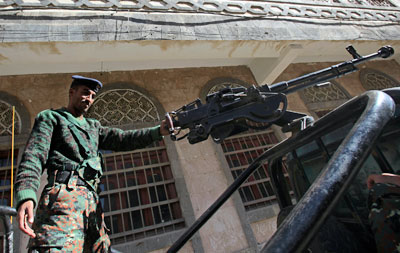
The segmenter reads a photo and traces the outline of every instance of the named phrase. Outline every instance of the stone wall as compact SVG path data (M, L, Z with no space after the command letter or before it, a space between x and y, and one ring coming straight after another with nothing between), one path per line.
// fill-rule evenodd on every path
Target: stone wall
M276 82L292 79L301 75L309 73L325 68L331 67L335 63L300 63L296 64L291 64L279 77ZM379 60L377 61L372 61L358 66L359 70L367 68L377 70L395 79L400 83L400 65L397 61L393 60L389 60L383 61ZM359 95L365 91L365 90L361 83L359 76L360 72L359 71L334 80L334 81L342 86L351 96L355 96ZM288 108L291 110L307 113L308 111L307 107L301 99L298 92L289 95L289 104Z
M36 114L45 109L66 106L68 102L68 91L71 81L71 75L76 74L96 78L102 82L106 88L108 84L123 83L135 85L146 90L156 99L161 103L165 110L169 111L177 109L183 105L192 101L199 97L201 88L209 81L216 78L227 77L233 77L249 83L255 83L251 73L247 67L221 67L219 68L203 68L156 70L131 71L109 72L81 73L55 74L24 75L12 76L0 76L0 91L4 91L20 99L27 109L32 117L32 122Z

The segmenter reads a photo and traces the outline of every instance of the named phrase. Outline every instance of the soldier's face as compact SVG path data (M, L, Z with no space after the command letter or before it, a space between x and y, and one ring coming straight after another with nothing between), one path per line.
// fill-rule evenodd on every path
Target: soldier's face
M77 114L83 114L83 113L88 111L91 105L93 104L96 94L94 91L83 85L78 86L70 89L70 105Z

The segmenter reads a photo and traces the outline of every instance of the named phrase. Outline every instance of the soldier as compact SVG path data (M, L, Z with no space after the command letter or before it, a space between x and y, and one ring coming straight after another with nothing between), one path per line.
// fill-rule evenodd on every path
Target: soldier
M165 120L158 126L146 129L125 131L115 128L103 127L97 120L85 118L84 114L91 106L97 93L102 86L98 80L79 76L74 76L69 92L69 100L68 107L55 110L45 110L38 114L21 160L16 180L15 191L19 227L25 233L31 237L29 244L30 252L109 252L110 241L104 223L104 216L101 209L98 193L98 185L103 172L101 155L99 149L119 151L125 151L144 147L155 141L162 140L163 136L169 134L165 127ZM40 184L40 177L44 169L47 169L48 181L38 202L36 198L36 193ZM36 218L34 219L33 210L37 205Z
M369 209L370 207L369 219L372 231L374 235L378 253L379 252L400 252L400 176L394 174L385 173L381 174L373 174L368 177L367 182L367 186L370 190L369 201Z

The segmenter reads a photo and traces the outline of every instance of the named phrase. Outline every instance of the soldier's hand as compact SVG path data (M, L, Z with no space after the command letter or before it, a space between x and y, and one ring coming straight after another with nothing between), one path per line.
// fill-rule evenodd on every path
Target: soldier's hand
M160 130L160 134L164 136L165 136L170 134L168 128L168 126L166 120L163 120L161 123Z
M32 200L28 200L23 203L20 206L18 210L17 219L18 219L19 227L23 232L32 238L35 238L36 236L34 232L30 226L33 224L34 218L33 212L34 206L34 204Z

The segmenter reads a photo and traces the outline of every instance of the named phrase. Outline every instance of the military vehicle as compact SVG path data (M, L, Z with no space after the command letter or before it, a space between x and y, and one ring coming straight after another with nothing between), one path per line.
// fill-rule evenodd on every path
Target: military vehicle
M400 161L398 139L400 139L400 131L398 119L400 102L400 88L383 91L369 91L352 99L315 122L306 115L286 110L286 94L356 71L355 65L379 56L385 58L394 52L390 47L382 48L377 53L362 57L351 47L346 48L354 59L292 80L267 86L244 88L227 88L207 97L205 105L198 100L167 115L172 135L176 134L176 127L190 130L183 137L171 136L175 141L187 137L188 141L193 144L204 140L211 136L214 141L220 142L225 138L253 127L247 120L264 123L265 128L275 124L282 127L283 132L292 132L292 136L266 151L251 163L222 194L187 230L171 247L167 252L177 252L190 238L247 179L258 167L267 162L269 175L281 210L278 216L278 229L260 252L375 252L374 238L368 224L368 191L366 183L368 175L386 172L395 173ZM286 171L289 175L289 181L285 176Z
M278 230L274 236L264 248L264 252L283 252L300 251L305 248L312 252L376 252L374 235L370 229L368 218L370 204L369 191L366 184L369 174L396 173L400 165L400 122L398 116L400 112L400 87L384 91L370 91L350 101L319 120L311 127L294 136L291 142L296 144L290 147L281 147L280 153L271 166L271 177L279 205L281 210L278 216ZM290 184L283 176L283 166L285 166L290 178ZM288 248L281 249L286 244Z

